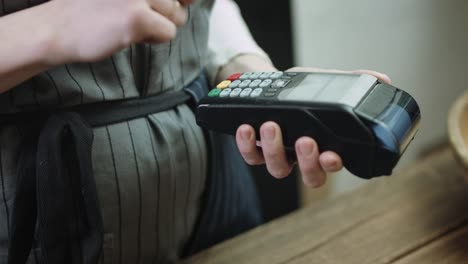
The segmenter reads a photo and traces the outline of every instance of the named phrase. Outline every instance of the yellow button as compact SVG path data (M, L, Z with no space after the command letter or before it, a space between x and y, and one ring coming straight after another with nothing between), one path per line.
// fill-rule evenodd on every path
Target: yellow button
M224 81L218 84L217 87L217 88L221 89L225 89L225 88L229 87L229 86L231 83L231 81L227 80L225 81Z

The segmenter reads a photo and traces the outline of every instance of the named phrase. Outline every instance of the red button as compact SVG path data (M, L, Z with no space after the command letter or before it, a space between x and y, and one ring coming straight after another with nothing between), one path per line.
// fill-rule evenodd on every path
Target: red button
M233 81L239 79L239 77L243 74L239 73L235 73L237 74L234 74L228 77L227 80Z

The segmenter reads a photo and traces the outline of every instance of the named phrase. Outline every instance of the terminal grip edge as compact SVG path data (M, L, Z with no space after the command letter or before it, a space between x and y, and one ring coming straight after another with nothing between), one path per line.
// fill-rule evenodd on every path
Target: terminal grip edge
M302 136L309 136L315 139L321 152L330 150L339 154L343 160L343 164L348 171L361 178L368 179L382 175L374 175L374 152L373 137L368 140L355 140L345 139L337 135L325 124L320 121L312 110L303 108L302 109L292 108L288 109L283 107L274 109L274 106L269 107L264 105L260 107L255 107L255 105L207 105L198 105L197 112L197 123L202 127L209 130L234 135L241 124L249 124L255 129L258 136L260 126L267 121L272 121L277 123L282 128L283 140L285 147L288 152L294 150L295 141ZM294 126L290 124L307 124L307 126L301 127ZM251 114L255 112L255 119Z

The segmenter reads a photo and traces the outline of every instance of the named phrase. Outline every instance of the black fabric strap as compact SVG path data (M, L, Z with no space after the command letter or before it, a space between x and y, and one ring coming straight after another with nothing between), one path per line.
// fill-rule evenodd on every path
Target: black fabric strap
M151 114L168 110L178 105L185 103L191 99L191 96L181 89L180 91L170 92L159 95L148 97L117 101L112 101L104 103L85 105L78 107L69 109L71 111L79 113L91 126L96 127L122 122Z
M98 263L102 248L103 238L103 225L92 167L92 155L93 127L116 123L141 117L170 109L187 102L192 98L195 103L204 93L203 87L207 87L206 78L203 74L183 90L150 97L85 105L66 109L57 109L9 114L0 114L0 125L13 122L27 127L28 134L22 143L18 165L17 189L12 214L8 264L21 264L26 262L36 237L41 250L40 262L50 264L93 264Z
M38 240L44 263L65 263L62 261L67 259L67 263L97 263L100 256L103 238L103 226L92 169L91 150L92 152L93 131L77 113L63 113L52 116L47 122L42 130L38 143L36 171L37 179L38 227Z
M28 126L30 133L26 135L22 144L18 161L17 176L17 184L15 196L15 201L12 213L9 244L9 248L8 263L26 263L31 249L34 243L34 237L37 213L36 194L36 164L37 134L32 131L34 127Z
M37 222L37 238L42 254L41 263L59 264L66 263L97 263L101 252L103 237L103 226L92 169L91 155L93 135L91 127L76 113L60 113L50 117L42 127L38 138L35 136L38 130L32 129L23 146L18 164L18 178L16 194L12 217L12 230L9 251L9 264L25 263L29 255L34 239L34 232Z
M145 116L152 113L156 113L168 110L178 105L185 103L191 99L191 95L184 90L173 91L148 97L95 103L71 107L65 109L61 108L55 108L39 110L28 110L17 113L9 114L0 114L0 126L11 123L35 122L37 120L45 120L50 116L62 112L72 112L79 113L86 122L93 127L97 127L121 122Z

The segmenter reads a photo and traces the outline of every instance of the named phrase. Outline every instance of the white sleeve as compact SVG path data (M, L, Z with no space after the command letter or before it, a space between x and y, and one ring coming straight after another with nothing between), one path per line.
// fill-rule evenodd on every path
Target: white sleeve
M239 8L235 2L231 0L216 0L213 7L210 22L208 46L209 50L209 58L206 67L211 83L214 83L215 78L221 67L227 63L236 56L244 54L255 54L260 56L271 62L269 57L258 45L253 38L244 20L243 19Z

